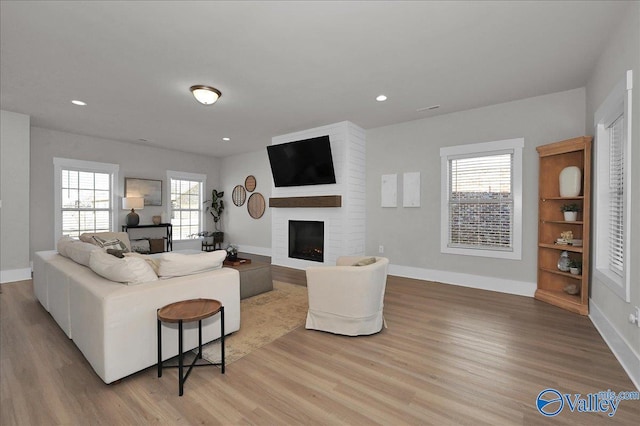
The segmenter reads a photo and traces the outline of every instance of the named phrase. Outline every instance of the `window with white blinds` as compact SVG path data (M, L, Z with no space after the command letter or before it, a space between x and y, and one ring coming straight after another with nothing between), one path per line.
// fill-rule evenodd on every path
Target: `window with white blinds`
M511 189L512 154L502 154L449 160L450 174L449 209L450 247L510 249L512 245L511 228L513 209L513 196Z
M441 250L446 253L508 258L520 258L521 246L521 172L523 139L510 140L460 146L441 149L443 175L442 204L442 233Z
M173 240L186 240L192 238L192 236L204 230L203 217L203 195L206 178L206 176L197 174L176 172L168 172L169 187L170 195L170 214L173 231Z
M609 202L609 266L612 271L622 277L624 270L624 229L625 225L624 220L624 168L625 148L623 142L623 136L624 116L620 115L608 128L609 138Z
M605 285L615 294L625 301L630 302L631 277L630 270L630 207L632 186L630 163L631 139L632 71L627 71L625 76L614 88L597 110L594 116L594 122L596 133L595 152L594 197L594 264L593 273L594 285Z
M116 229L116 197L114 189L118 174L119 166L114 164L93 162L60 158L54 158L55 206L55 237L56 241L60 236L65 235L77 238L81 234L87 232L104 232Z

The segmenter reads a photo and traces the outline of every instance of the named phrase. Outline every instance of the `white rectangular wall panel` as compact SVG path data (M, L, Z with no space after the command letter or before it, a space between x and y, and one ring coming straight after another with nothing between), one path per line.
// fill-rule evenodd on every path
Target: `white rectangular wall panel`
M403 207L420 207L420 172L408 172L403 174Z

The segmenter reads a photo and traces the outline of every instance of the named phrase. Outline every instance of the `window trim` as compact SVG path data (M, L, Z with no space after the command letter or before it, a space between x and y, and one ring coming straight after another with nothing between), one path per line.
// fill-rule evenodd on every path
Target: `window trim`
M441 253L518 260L522 260L522 177L524 137L512 139L440 148L441 164ZM512 185L513 203L512 250L481 248L467 248L449 247L449 186L450 182L449 175L449 160L455 158L493 155L498 154L503 154L506 152L513 153Z
M110 202L111 218L111 230L117 230L118 223L117 204L118 193L117 188L119 168L119 164L106 163L89 161L57 157L53 157L54 169L54 245L62 236L62 170L66 169L89 172L100 173L109 173L111 177L110 188L111 186L111 198Z
M632 146L632 91L633 81L632 70L628 70L624 79L620 80L594 114L594 124L596 137L594 161L595 165L594 192L594 251L593 274L594 278L601 282L625 302L630 303L631 276L630 271L631 249L631 212L632 172L631 168ZM623 219L625 226L623 232L623 276L619 275L610 270L608 261L609 251L608 213L609 201L608 190L609 168L609 139L608 125L624 113L623 142L625 151L624 166L624 191L623 200L624 204Z
M205 174L193 173L177 171L167 170L166 176L167 176L166 194L168 202L167 203L166 213L168 218L168 222L171 223L172 216L171 193L171 179L198 181L202 183L202 190L201 194L199 219L201 231L205 230L205 221L206 217L204 213L204 204L207 185L206 186L207 175ZM173 241L189 241L184 239L179 239L172 235Z

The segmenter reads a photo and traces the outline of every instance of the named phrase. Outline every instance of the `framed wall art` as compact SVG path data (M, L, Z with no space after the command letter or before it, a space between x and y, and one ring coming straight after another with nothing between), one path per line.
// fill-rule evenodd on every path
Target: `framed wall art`
M162 180L156 180L133 178L125 178L125 197L144 197L144 206L162 206Z

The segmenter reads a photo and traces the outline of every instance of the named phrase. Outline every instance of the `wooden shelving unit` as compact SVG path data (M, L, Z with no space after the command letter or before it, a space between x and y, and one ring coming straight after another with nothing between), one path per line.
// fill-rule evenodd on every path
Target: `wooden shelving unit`
M539 206L538 239L538 274L535 298L573 312L584 315L588 315L590 238L591 162L591 151L592 137L584 136L537 147L539 158ZM582 172L581 195L573 197L561 197L559 187L559 174L567 166L578 166ZM562 251L567 251L571 260L581 260L583 270L579 276L558 270L557 264ZM561 205L574 202L582 208L577 221L564 221ZM554 243L560 236L560 232L572 230L575 239L582 239L582 246L562 245ZM578 285L579 293L575 295L569 294L563 290L570 284Z

